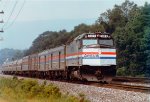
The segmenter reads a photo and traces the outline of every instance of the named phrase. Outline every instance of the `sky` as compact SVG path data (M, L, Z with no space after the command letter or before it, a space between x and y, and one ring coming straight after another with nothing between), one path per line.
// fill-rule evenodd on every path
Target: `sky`
M6 48L23 49L27 49L32 45L32 41L41 34L46 31L58 31L64 29L68 30L69 31L73 30L74 26L76 26L82 23L88 24L88 25L92 24L97 20L101 13L105 12L107 10L113 8L114 4L120 5L125 0L0 0L0 11L4 10L4 14L0 14L0 22L3 18L4 22L4 24L0 23L0 31L2 27L3 29L4 27L4 33L0 33L0 49ZM134 2L139 5L137 6L143 6L146 1L148 2L149 0L129 0Z

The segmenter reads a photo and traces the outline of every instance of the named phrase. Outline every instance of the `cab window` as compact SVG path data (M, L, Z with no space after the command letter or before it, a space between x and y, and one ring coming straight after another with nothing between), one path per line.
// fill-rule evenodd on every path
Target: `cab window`
M100 39L99 42L100 45L104 45L113 46L113 40L111 39Z
M82 42L83 47L85 44L85 46L94 44L98 44L97 39L83 39Z

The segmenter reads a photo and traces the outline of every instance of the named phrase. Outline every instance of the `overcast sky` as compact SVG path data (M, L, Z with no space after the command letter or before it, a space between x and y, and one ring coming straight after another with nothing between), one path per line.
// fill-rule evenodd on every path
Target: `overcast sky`
M97 19L100 15L100 14L104 12L108 9L112 9L115 4L120 4L125 0L25 0L25 4L19 15L16 20L14 20L24 2L24 0L0 0L0 11L4 10L5 14L4 15L0 14L0 20L3 19L5 23L1 24L0 25L0 29L4 27L4 33L0 33L0 37L3 37L4 41L0 41L0 49L5 48L25 49L29 48L32 44L32 41L40 34L48 30L51 31L58 31L64 29L68 30L66 31L71 31L74 27L75 26L82 23L89 24L93 24ZM131 0L133 1L140 6L144 5L144 3L150 1L148 0Z

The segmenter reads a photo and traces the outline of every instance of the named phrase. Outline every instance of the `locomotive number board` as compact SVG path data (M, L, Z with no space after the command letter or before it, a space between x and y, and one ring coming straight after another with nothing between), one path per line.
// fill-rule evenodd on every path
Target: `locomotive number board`
M111 38L111 36L107 34L89 34L85 35L85 38L105 38L103 39Z

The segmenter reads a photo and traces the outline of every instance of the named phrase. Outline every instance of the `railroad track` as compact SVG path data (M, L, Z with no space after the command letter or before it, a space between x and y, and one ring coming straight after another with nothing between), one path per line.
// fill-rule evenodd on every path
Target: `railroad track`
M124 82L135 82L146 83L150 83L150 78L146 78L142 77L144 78L132 77L124 77L116 76L118 77L114 77L113 80L113 81Z
M99 87L110 88L123 90L130 91L139 92L146 93L150 93L150 87L146 86L131 85L124 84L117 82L112 82L108 84L98 83L96 83L92 82L94 83L90 82L86 82L82 84L89 85Z
M120 83L113 82L111 83L106 86L111 87L122 89L123 89L131 91L135 91L142 92L150 93L150 87L148 86L134 85L132 85L124 84Z
M66 81L62 81L64 82L71 83L80 84L93 86L98 87L111 88L123 90L130 91L139 92L146 93L150 93L150 86L146 86L136 85L131 85L125 84L118 82L112 82L108 84L107 82L107 84L105 83L89 82L85 82L77 81L72 81L68 82Z

